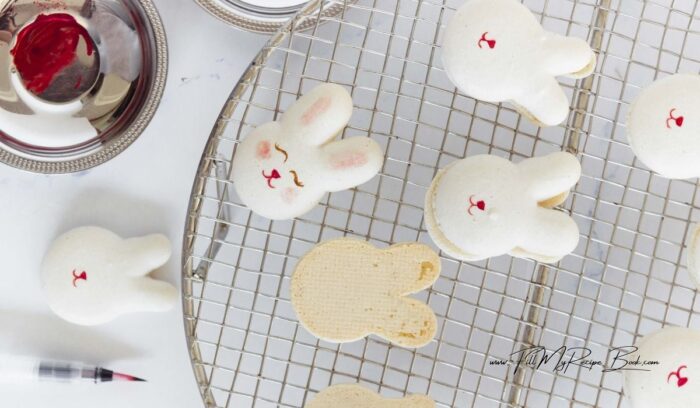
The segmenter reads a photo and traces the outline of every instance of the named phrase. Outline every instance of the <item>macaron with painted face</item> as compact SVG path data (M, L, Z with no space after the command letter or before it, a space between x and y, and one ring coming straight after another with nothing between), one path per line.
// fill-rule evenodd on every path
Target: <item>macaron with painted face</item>
M148 277L149 273L165 264L171 256L171 243L164 235L157 234L125 239L106 229L93 226L87 226L74 229L61 235L53 242L43 261L41 269L44 290L49 307L59 316L72 323L83 325L96 325L106 323L124 314L139 312L162 312L172 309L178 298L177 289L168 283Z
M700 330L677 327L669 327L661 329L646 336L637 344L638 350L633 353L622 355L621 358L628 361L636 361L638 357L641 365L629 365L624 372L624 391L633 408L686 407L700 407L700 353L695 352L695 348L700 342ZM616 352L611 358L615 358Z
M653 171L667 178L682 179L700 177L700 75L692 74L677 74L658 80L642 90L630 107L627 122L627 136L630 146L637 157Z
M560 152L542 157L527 159L517 164L493 155L477 155L454 162L439 172L433 181L426 195L425 208L425 218L427 229L434 242L448 255L461 260L474 261L504 254L551 263L557 261L574 250L579 240L579 230L573 219L564 212L552 209L565 200L571 187L577 183L581 174L581 167L576 157L568 153Z
M333 140L347 125L353 110L352 98L343 87L335 84L322 84L310 91L292 105L278 121L266 123L258 127L237 146L232 165L232 175L235 189L242 202L257 214L272 219L291 219L310 211L327 192L336 192L354 187L368 181L378 173L383 163L383 153L379 145L369 137L351 137L340 140Z
M596 64L596 55L583 39L562 36L545 30L529 9L518 0L468 0L460 7L449 21L442 46L442 60L447 75L460 91L471 97L493 103L511 102L521 114L540 126L555 126L565 121L569 113L569 100L555 77L562 76L573 78L581 78L592 74Z

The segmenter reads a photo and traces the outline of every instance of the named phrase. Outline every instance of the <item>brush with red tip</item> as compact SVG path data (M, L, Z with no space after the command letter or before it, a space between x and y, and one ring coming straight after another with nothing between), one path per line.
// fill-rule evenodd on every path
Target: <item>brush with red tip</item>
M4 356L0 355L0 382L13 382L25 380L53 381L62 382L92 382L97 383L117 381L128 382L143 382L146 380L130 375L116 372L99 367L82 365L77 363L59 362L22 357L8 356Z

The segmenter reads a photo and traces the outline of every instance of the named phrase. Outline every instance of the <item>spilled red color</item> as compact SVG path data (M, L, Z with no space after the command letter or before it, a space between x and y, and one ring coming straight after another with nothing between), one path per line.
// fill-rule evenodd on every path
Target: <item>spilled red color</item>
M48 14L41 14L34 21L19 32L16 43L11 52L14 59L14 63L27 89L38 94L46 90L60 71L72 64L76 57L76 52L80 37L84 38L87 45L87 54L92 55L94 51L92 42L86 29L77 22L73 16L63 13Z

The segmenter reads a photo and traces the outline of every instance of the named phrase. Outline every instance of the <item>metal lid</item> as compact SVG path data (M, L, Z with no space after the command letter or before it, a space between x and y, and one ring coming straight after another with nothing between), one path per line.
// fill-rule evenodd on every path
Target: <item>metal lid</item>
M306 4L308 0L196 0L197 3L213 15L227 23L249 31L261 33L271 33L276 31L291 18ZM338 15L343 9L343 2L327 0L324 5L320 15L324 17ZM301 30L314 24L313 19L309 19L306 24L307 27L300 27Z
M166 40L162 24L151 0L64 0L60 1L0 0L0 161L25 170L46 173L63 173L79 171L101 164L119 154L139 136L153 116L163 92L167 68Z

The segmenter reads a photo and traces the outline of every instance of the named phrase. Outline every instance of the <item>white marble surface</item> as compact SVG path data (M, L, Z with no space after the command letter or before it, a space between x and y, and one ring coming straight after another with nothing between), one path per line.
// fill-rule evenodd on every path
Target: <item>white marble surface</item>
M265 41L265 37L243 32L219 22L198 7L193 0L156 0L168 35L170 62L167 87L159 111L143 135L126 151L108 163L81 174L61 176L36 175L0 165L0 257L3 261L0 283L0 353L39 355L82 360L145 377L150 381L143 384L64 385L37 383L14 385L0 384L0 406L30 408L113 408L203 407L192 372L185 342L181 307L167 314L140 314L122 318L101 327L85 328L65 323L51 313L43 299L39 280L39 266L44 252L52 239L66 229L85 224L95 224L112 229L124 236L163 232L173 240L174 254L168 265L156 273L158 277L180 285L180 251L189 194L202 149L222 105L238 78Z

